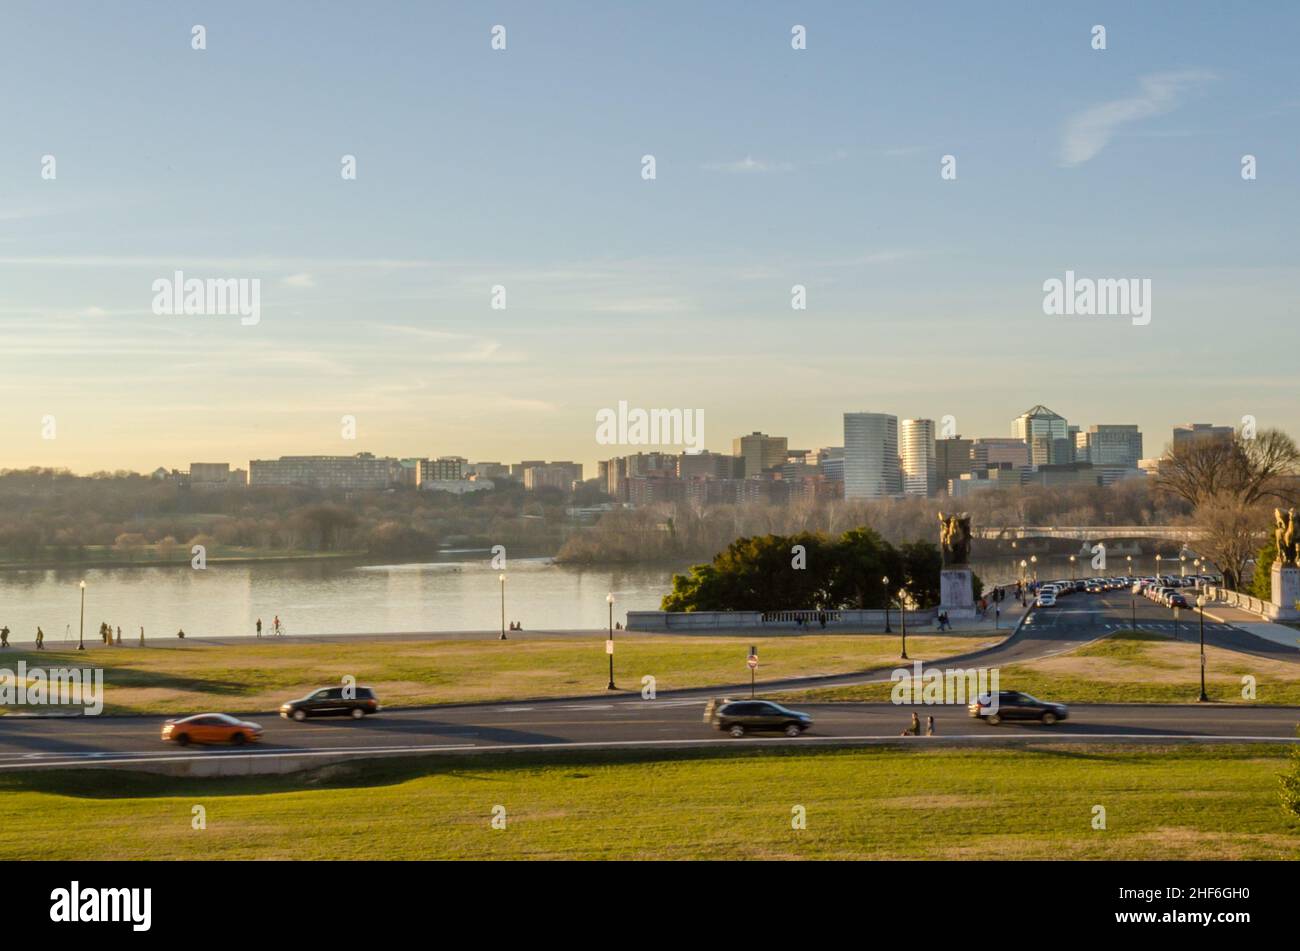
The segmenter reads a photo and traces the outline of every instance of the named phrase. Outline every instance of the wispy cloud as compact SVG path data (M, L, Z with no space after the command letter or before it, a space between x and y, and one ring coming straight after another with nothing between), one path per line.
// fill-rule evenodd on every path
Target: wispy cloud
M1070 167L1085 163L1103 150L1122 126L1170 112L1178 106L1184 95L1216 77L1211 73L1196 69L1147 75L1139 79L1139 92L1132 97L1114 100L1093 106L1071 117L1065 124L1060 151L1062 165Z
M794 166L787 162L774 162L755 158L749 155L739 161L707 163L704 168L711 171L719 171L729 173L759 173L791 171Z
M306 272L289 275L282 279L281 283L285 286L299 288L311 288L315 286L315 281L312 275Z

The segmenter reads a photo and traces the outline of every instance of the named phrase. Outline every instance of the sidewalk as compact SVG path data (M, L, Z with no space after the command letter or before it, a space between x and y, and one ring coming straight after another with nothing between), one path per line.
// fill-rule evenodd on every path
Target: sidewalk
M1204 610L1206 618L1230 625L1265 640L1292 648L1300 648L1300 630L1289 626L1268 621L1250 612L1219 602L1212 602Z
M956 619L951 620L951 630L943 632L959 636L964 635L989 635L997 633L1008 636L1014 631L1027 609L1022 607L1014 598L1008 597L1001 605L1001 616L997 619L995 628L995 610L991 604L988 609L986 618ZM913 627L909 622L908 632L927 633L939 633L939 626L937 622Z

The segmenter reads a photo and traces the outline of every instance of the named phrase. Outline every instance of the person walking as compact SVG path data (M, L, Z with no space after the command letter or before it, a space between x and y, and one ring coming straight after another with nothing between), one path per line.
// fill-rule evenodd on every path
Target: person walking
M6 626L0 628L0 647L5 648L9 647L8 640L10 631L8 627Z
M183 628L178 630L178 638L180 639L184 639L185 635Z
M281 622L277 613L274 618L273 625L273 631L276 636L281 636Z
M911 735L915 736L920 734L920 722L917 714L914 710L911 715L910 723L904 735Z
M116 645L121 647L122 643L122 630L119 624L116 629Z
M144 628L142 625L140 628L140 633L139 646L145 646L145 635Z
M259 638L262 636L262 622L261 617L257 618L255 627L256 629L256 637Z
M926 731L925 735L930 736L936 735L936 730L935 721L933 716L927 716Z
M38 625L36 633L36 650L43 650L44 634L42 629Z

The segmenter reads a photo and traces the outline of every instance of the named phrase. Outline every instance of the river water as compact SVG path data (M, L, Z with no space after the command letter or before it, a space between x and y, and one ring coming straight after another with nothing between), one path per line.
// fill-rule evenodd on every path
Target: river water
M138 567L7 571L0 574L0 624L9 626L15 640L29 641L40 624L51 647L78 638L79 581L86 580L86 636L94 640L102 620L123 628L123 640L136 639L143 624L149 637L174 637L181 627L189 637L252 635L259 616L268 634L277 613L289 634L491 631L500 627L502 586L486 552L447 552L440 561L420 564L360 565L331 562L299 562L211 565L203 571L185 567ZM506 620L522 622L525 631L605 628L608 622L607 593L615 594L615 621L623 621L628 610L656 610L671 585L671 575L685 567L633 566L603 568L559 566L544 558L509 560L506 587ZM986 583L1013 581L1018 571L1011 558L973 565ZM1045 558L1039 566L1039 577L1070 577L1069 565L1063 558Z

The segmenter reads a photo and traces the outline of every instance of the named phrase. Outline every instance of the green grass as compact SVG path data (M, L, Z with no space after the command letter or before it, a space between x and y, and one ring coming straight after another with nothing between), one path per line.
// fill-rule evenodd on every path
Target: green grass
M377 639L313 644L289 639L251 639L236 645L178 645L163 647L97 647L87 654L75 650L11 651L0 655L0 663L12 669L23 659L30 666L103 665L105 713L170 714L216 709L232 713L265 711L319 686L339 683L346 674L375 689L385 705L401 705L521 699L601 693L608 682L604 637L547 639L523 634L504 642L495 639L430 641ZM616 681L623 689L641 691L643 675L654 676L658 690L747 682L750 675L745 663L752 637L653 636L620 634L616 640ZM794 635L758 640L761 680L860 670L896 662L901 642L896 635ZM963 653L994 642L992 637L921 636L909 638L909 652L926 660Z
M1120 631L1109 637L1064 654L999 667L999 687L1027 692L1037 697L1069 703L1186 703L1195 701L1199 693L1200 664L1199 645L1173 641L1159 634L1141 631ZM1261 658L1207 646L1207 694L1213 702L1300 705L1300 664ZM782 696L791 701L889 701L892 685L888 683L790 692ZM1243 693L1243 677L1255 678L1255 694L1253 699Z
M750 750L668 754L483 756L370 763L284 777L180 779L96 772L0 774L0 824L22 833L0 837L0 859L538 859L542 858L661 859L1300 859L1300 823L1281 810L1278 777L1287 766L1286 750L1276 746L1060 748L959 750L955 749ZM505 808L506 830L493 830L489 821L496 804ZM1107 829L1091 828L1095 805L1106 808ZM793 807L806 809L806 829L791 829ZM191 828L194 806L205 808L207 828Z

